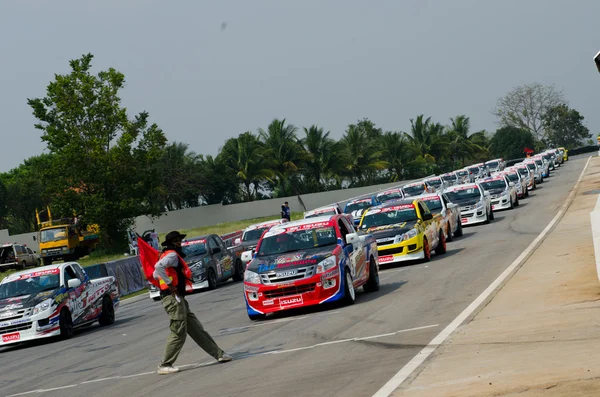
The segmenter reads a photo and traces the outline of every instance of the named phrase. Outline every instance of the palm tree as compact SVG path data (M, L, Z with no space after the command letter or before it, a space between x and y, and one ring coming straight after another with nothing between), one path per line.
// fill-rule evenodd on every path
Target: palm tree
M367 185L373 183L378 171L384 170L388 166L387 162L381 159L382 154L380 148L379 141L375 139L370 139L370 134L363 128L359 125L350 124L341 140L344 148L345 162L344 160L345 168L353 185Z
M382 150L382 160L387 162L389 165L390 181L398 181L404 175L404 167L408 160L410 153L409 142L405 135L402 133L387 131L380 139Z
M302 146L296 135L297 128L290 124L286 125L286 119L274 119L267 128L267 130L259 129L259 136L262 143L267 151L264 155L270 157L273 161L273 165L272 169L275 175L276 183L276 195L282 196L287 195L293 190L295 194L301 194L298 190L297 181L293 180L302 164L305 158L304 151Z
M415 159L411 163L413 170L418 173L434 173L436 170L436 159L441 157L445 150L443 135L443 126L438 123L432 123L430 117L424 120L424 115L419 115L415 120L411 119L411 134L404 133Z
M341 184L340 175L343 171L341 158L342 154L339 143L329 137L330 132L324 133L324 129L314 125L309 128L304 127L305 138L301 139L301 143L307 155L303 173L307 190L311 192L317 192L328 188L332 181L334 181L333 185L337 186Z
M217 158L223 165L233 171L244 188L243 191L245 201L251 201L256 199L259 184L264 181L273 181L274 173L271 167L273 163L269 157L269 154L256 136L250 132L246 132L235 138L231 138L226 141Z

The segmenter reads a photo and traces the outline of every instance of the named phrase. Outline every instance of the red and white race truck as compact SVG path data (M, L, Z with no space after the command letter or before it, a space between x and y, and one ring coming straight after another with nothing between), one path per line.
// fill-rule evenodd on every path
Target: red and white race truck
M330 215L290 222L275 226L263 235L259 242L254 255L251 250L244 252L243 259L251 259L244 276L244 293L248 315L251 320L264 318L266 314L284 310L342 300L349 304L355 303L355 290L363 285L365 292L377 291L379 287L377 244L372 234L358 236L352 223L344 215Z
M70 338L73 334L75 328L86 326L98 321L102 325L109 325L115 322L115 311L119 304L119 291L115 278L111 276L91 280L79 263L69 262L37 268L12 274L0 281L0 346L55 336Z

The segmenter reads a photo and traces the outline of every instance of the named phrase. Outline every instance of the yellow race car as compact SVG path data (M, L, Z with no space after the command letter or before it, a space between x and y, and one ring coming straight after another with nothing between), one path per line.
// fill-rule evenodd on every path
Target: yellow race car
M563 147L559 147L558 149L563 151L564 155L563 154L563 159L564 161L568 161L568 151L567 149Z
M372 207L363 214L359 227L359 233L372 234L376 239L379 258L379 263L383 265L412 260L428 261L431 257L431 251L435 250L438 255L446 253L446 239L443 230L443 223L441 217L431 213L425 202L419 198L396 200L388 202L378 206Z

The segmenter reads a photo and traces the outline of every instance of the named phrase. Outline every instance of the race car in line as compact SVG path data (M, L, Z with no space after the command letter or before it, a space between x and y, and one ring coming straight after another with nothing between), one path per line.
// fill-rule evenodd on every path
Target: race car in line
M463 226L481 223L489 224L494 218L494 212L491 205L490 193L485 190L478 182L465 184L450 187L444 192L451 202L459 205L461 210L461 222Z
M497 174L497 175L486 178L480 181L480 185L485 190L490 193L490 195L492 210L495 211L506 209L512 209L520 204L517 195L515 185L503 174Z
M538 165L536 162L529 158L526 158L522 163L518 163L515 165L525 164L529 169L532 174L533 174L536 185L539 184L543 183L542 169Z
M458 171L454 171L452 172L446 173L442 175L441 174L441 179L445 182L446 186L447 187L459 184L461 183L461 179L458 175ZM468 172L463 170L462 172L465 173L462 175L468 175Z
M300 220L272 227L260 240L254 255L248 250L241 256L250 261L244 276L244 295L248 315L251 320L263 319L267 314L290 309L322 304L327 302L342 301L348 304L353 304L356 298L355 290L362 286L365 292L373 292L379 290L379 268L376 242L373 236L368 234L359 236L346 216L334 215Z
M237 258L225 245L220 236L213 234L185 239L182 243L182 249L185 256L185 260L189 267L192 273L192 285L186 286L186 292L192 292L207 288L212 290L218 287L218 284L226 281L231 278L234 281L242 281L244 269L242 258ZM153 285L149 286L149 294L150 298L156 301L160 300L160 290Z
M522 177L517 168L511 167L503 169L502 173L507 177L510 182L514 183L516 190L518 200L525 198L529 196L528 186L527 180L523 177Z
M449 242L453 240L453 236L458 237L462 236L463 232L461 220L461 214L460 207L456 204L452 203L444 193L431 193L417 197L425 202L429 210L434 214L434 219L437 215L441 217L441 221L443 225L442 229L445 233L446 239Z
M467 168L455 171L456 174L459 179L458 183L455 184L459 185L457 184L471 183L475 181L475 177Z
M444 190L448 185L443 178L436 176L425 179L424 181L429 188L428 192L440 192Z
M354 224L358 225L362 216L363 212L370 207L378 205L379 203L376 198L373 196L371 197L356 199L350 201L346 204L344 209L344 213L351 214L354 220Z
M421 198L405 198L407 199L393 201L371 208L364 214L359 227L359 233L371 234L376 238L379 255L379 263L387 265L407 261L417 260L430 261L432 249L439 255L446 253L446 240L441 217L435 217Z
M536 183L535 178L533 173L526 164L522 163L518 163L511 167L512 168L518 171L521 177L525 179L527 188L528 191L537 189L536 188Z
M484 165L489 169L490 173L498 172L504 170L504 169L506 165L504 159L501 158L497 159L490 160L484 163Z
M272 220L250 225L243 231L241 238L235 240L235 246L240 246L243 251L250 251L254 252L255 249L261 236L272 227L280 224L289 222L285 217L280 219ZM248 264L242 260L243 267L245 268Z
M382 203L393 200L401 199L405 197L405 195L402 189L400 188L393 188L377 193L375 198L378 203Z
M0 282L0 346L57 336L66 339L72 337L75 329L90 325L97 321L102 325L114 324L115 312L119 305L119 292L116 280L113 276L91 279L77 262L67 262L22 271L9 275Z
M413 182L414 183L407 184L402 187L402 191L404 192L404 198L416 197L425 193L434 193L434 188L423 181Z

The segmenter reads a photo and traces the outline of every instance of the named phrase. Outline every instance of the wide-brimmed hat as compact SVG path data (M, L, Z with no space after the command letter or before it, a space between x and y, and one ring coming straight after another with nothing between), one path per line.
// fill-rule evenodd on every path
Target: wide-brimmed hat
M181 232L176 231L170 231L166 236L164 242L160 245L165 246L166 246L170 244L174 239L181 238L182 240L187 236L184 234L179 233Z

